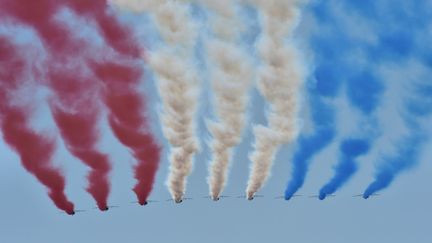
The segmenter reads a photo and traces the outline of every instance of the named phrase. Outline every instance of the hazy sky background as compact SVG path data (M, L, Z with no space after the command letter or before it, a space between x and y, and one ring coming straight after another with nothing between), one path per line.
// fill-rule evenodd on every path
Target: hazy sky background
M57 242L63 243L170 242L182 243L199 242L217 243L222 242L311 242L346 243L382 242L403 243L409 242L424 243L431 242L432 206L432 160L431 143L426 144L417 166L397 178L393 184L378 197L367 200L351 197L362 192L373 178L379 155L392 149L393 142L398 141L407 130L398 114L404 99L413 95L404 88L413 83L430 83L432 60L432 25L429 20L432 15L432 1L407 1L382 0L374 1L331 1L312 1L304 10L304 15L296 34L297 42L304 52L311 74L306 85L316 85L315 66L324 66L328 75L340 86L328 100L328 105L336 109L336 137L333 143L322 151L313 161L304 186L298 193L304 195L287 202L273 198L282 195L290 175L292 153L296 145L285 146L277 156L271 179L260 193L266 197L249 202L235 197L244 194L249 171L248 157L253 141L251 125L265 122L265 104L256 91L252 91L253 98L250 107L250 122L242 143L237 149L225 194L235 196L216 202L201 198L208 195L207 166L210 156L206 143L209 137L204 121L212 115L209 89L204 88L200 103L199 128L202 150L195 160L194 170L188 181L187 197L194 198L179 205L164 201L170 197L165 185L168 163L164 156L151 199L161 201L142 208L130 203L136 197L130 189L134 184L131 166L135 163L126 150L115 139L104 120L101 125L103 132L102 148L110 153L113 162L111 204L121 206L104 213L95 210L93 199L85 192L87 168L67 153L61 142L57 160L64 170L67 180L67 193L78 209L88 210L72 217L59 212L47 196L44 188L22 168L16 154L0 140L0 242L17 243L30 242L34 243ZM332 166L337 162L338 142L347 136L367 135L369 130L364 127L369 117L364 117L346 98L345 86L346 78L360 70L372 74L385 84L386 89L375 114L380 135L369 155L359 158L359 171L334 197L321 202L312 197L333 174ZM150 50L158 47L160 40L148 16L119 12L125 22L132 25ZM165 157L169 149L158 124L157 113L160 108L152 75L149 69L143 88L150 100L154 130L164 147ZM255 10L249 7L242 7L242 17L249 27L244 35L243 47L254 57L254 42L260 31ZM53 123L46 106L41 102L35 118L35 127L47 130L52 129ZM208 65L201 42L197 49L197 66L202 67L201 75L205 88L208 78L204 69ZM303 128L306 133L313 128L308 115L310 109L306 89L302 107ZM205 23L205 14L200 6L193 6L192 11L196 20ZM24 42L33 40L31 35L19 30L18 39ZM79 29L82 35L97 41L96 37L85 29ZM429 134L431 129L426 120L422 129ZM59 17L72 21L71 17L66 13ZM1 33L11 30L0 26ZM330 59L329 53L333 53L337 58ZM40 97L47 95L42 89ZM207 30L203 27L203 36Z

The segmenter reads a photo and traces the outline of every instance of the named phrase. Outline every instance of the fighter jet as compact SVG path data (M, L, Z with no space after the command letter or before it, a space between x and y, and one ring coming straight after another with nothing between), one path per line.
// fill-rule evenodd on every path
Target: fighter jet
M287 199L287 198L284 197L286 196L279 196L274 198L274 199L278 199L279 200L280 199L289 200L294 197L301 197L304 195L300 195L296 194L297 195L294 195Z
M248 196L239 196L236 198L245 198L250 201L251 201L256 198L262 198L265 196L261 195L254 195L250 196L246 197Z
M87 211L85 210L72 210L74 211L63 212L59 212L62 214L66 214L72 216L76 214L77 213L82 213Z
M187 198L176 199L178 200L170 199L165 200L168 202L172 202L173 201L177 204L179 204L183 202L185 200L191 200L194 198L189 198L185 197Z
M380 194L374 193L368 196L363 195L365 194L359 194L352 196L355 197L363 197L364 199L368 199L369 197L373 197L380 196Z
M113 205L109 205L105 207L106 208L101 209L98 207L94 207L94 209L99 209L101 211L105 211L103 212L107 211L112 208L118 208L121 206Z
M308 197L311 198L317 198L321 200L325 199L321 196L319 195L312 195ZM325 197L334 197L337 195L333 194L326 194Z
M154 200L146 200L148 201L144 201L144 203L140 203L139 201L135 201L129 202L132 204L138 204L142 206L148 205L150 203L157 203L160 201Z
M226 196L222 195L223 196L219 196L216 198L211 197L213 196L205 196L202 198L212 199L214 201L218 201L222 198L230 198L230 196Z

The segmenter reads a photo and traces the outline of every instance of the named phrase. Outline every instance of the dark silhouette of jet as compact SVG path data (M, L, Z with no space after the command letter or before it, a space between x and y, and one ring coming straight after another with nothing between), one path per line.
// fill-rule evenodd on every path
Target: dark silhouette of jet
M85 210L72 210L74 211L63 212L59 212L62 214L66 214L72 216L78 213L83 213L88 211Z
M281 200L279 199L289 200L294 197L301 197L304 195L300 195L296 194L294 195L287 199L287 198L284 197L286 196L280 196L273 198L276 199Z
M323 200L321 196L319 195L312 195L308 197L311 198L317 198L321 200ZM326 194L325 197L334 197L337 195L333 194Z
M265 196L261 195L254 195L250 196L237 196L237 198L245 198L250 201L254 200L256 198L262 198Z
M367 199L371 197L375 197L380 196L380 194L374 193L368 196L363 195L365 194L361 194L353 195L353 197L364 197L362 198Z
M194 198L190 198L186 197L187 198L176 199L178 200L170 199L165 200L168 202L172 202L172 201L176 203L177 204L179 204L186 200L191 200Z
M148 205L150 203L157 203L160 201L154 200L147 200L142 203L138 202L139 201L135 201L129 202L132 204L138 204L142 206Z
M230 198L230 196L226 196L223 195L219 196L217 198L213 198L212 196L205 196L202 198L212 199L214 201L218 201L222 198Z
M115 205L109 205L104 208L102 209L99 209L99 207L94 207L94 209L98 209L105 212L113 208L118 208L121 206Z

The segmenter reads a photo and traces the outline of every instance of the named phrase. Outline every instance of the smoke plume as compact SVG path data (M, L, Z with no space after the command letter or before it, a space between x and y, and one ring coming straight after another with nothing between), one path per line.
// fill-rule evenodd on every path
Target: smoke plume
M240 46L236 44L239 40L240 34L242 27L236 15L236 10L232 0L219 1L211 0L206 0L202 2L212 11L212 16L210 20L214 38L207 38L206 42L210 60L213 65L211 71L212 86L215 99L214 107L218 121L209 122L208 126L212 136L211 146L213 158L209 168L210 174L208 179L209 185L210 197L214 200L218 199L225 185L233 147L240 143L246 120L246 110L249 99L249 91L251 84L253 71L246 55L240 50Z
M162 100L163 110L161 116L163 133L172 147L170 157L170 161L171 165L167 184L172 197L175 202L180 202L185 194L186 186L186 180L192 169L193 163L193 155L198 151L198 142L195 133L195 119L198 97L198 83L196 74L192 64L192 57L197 35L197 27L188 12L188 5L182 1L153 0L140 2L136 1L120 0L113 1L120 6L137 12L146 10L150 13L157 27L165 45L160 49L152 52L149 56L149 63L156 75L158 80L157 86Z
M137 196L139 202L142 206L146 201L152 189L160 160L160 148L150 131L149 121L146 115L145 101L143 95L138 91L141 80L143 76L143 67L139 64L143 51L130 28L121 24L113 12L108 6L108 0L84 1L79 1L69 0L68 4L78 14L82 16L87 17L95 21L98 29L107 45L117 52L116 54L105 56L109 61L99 59L89 65L96 75L102 82L105 87L103 95L105 104L109 112L108 117L110 126L118 140L124 145L129 148L132 154L137 161L134 171L137 182L133 189Z
M330 195L337 191L342 185L348 181L353 174L357 171L358 167L356 162L356 158L367 153L370 149L370 143L368 140L360 139L345 139L340 145L340 153L341 153L338 164L334 168L335 172L334 176L320 189L319 194L319 199L321 200L325 199L327 195Z
M99 135L98 125L100 109L96 100L98 96L97 91L89 78L78 74L77 69L67 71L64 69L56 73L52 73L50 79L52 83L50 86L54 92L54 96L50 103L53 116L59 130L68 150L76 157L85 163L91 170L88 176L88 180L89 184L87 190L94 198L100 210L106 210L108 197L110 191L109 174L111 167L107 155L98 151L97 146ZM54 66L54 63L48 64Z
M159 164L160 156L160 149L150 131L147 117L143 113L145 107L143 98L137 90L140 78L142 77L142 69L138 64L124 63L119 63L112 61L108 61L103 63L93 63L90 65L98 78L105 85L105 89L103 93L104 102L108 109L108 120L113 133L122 144L128 147L134 157L139 162L135 167L135 177L138 181L133 189L137 196L139 203L144 205L151 191Z
M22 102L16 93L23 84L27 78L26 71L33 69L27 61L24 52L24 48L20 51L4 37L0 37L0 121L1 129L4 141L14 150L18 153L22 164L27 171L35 176L39 182L43 184L48 190L49 196L57 207L69 214L74 214L74 205L68 199L65 194L65 180L60 170L53 165L53 158L56 148L55 139L48 135L43 135L33 130L30 126L30 118L33 108L31 104L22 104Z
M43 0L36 2L3 0L1 11L16 20L20 23L34 28L44 44L49 50L51 56L59 58L53 61L67 60L71 57L79 56L89 52L90 59L85 59L88 66L101 82L104 88L101 95L109 111L109 121L113 131L119 140L130 149L138 162L135 168L135 177L138 181L134 188L140 203L144 203L150 193L158 166L160 150L149 130L148 121L144 114L145 108L143 98L137 89L142 76L142 67L138 65L141 55L141 49L134 37L131 30L121 24L109 9L105 0L85 1L74 1L70 0L56 1ZM69 7L78 15L96 24L98 31L104 39L106 52L95 53L85 49L85 43L74 38L73 33L67 29L65 24L55 20L54 15L63 7ZM79 154L70 146L71 152L82 159L87 161L91 158L93 165L97 164L103 172L100 181L104 183L108 168L106 163L100 160L106 160L105 155L101 154L88 144L87 150L91 154ZM94 137L98 133L89 124L97 118L84 116L88 115L93 116L98 113L83 112L80 121L88 124L88 138ZM55 114L59 115L58 108L53 108ZM115 64L104 59L116 60ZM63 136L71 132L62 131ZM65 68L60 66L67 63L59 63L60 69ZM71 139L65 138L66 143L70 142ZM114 50L115 54L110 54L110 50Z
M358 168L356 159L361 156L366 155L378 137L377 134L380 129L376 121L376 111L381 102L381 98L384 91L384 87L381 81L369 72L361 72L358 74L352 75L346 83L346 93L351 106L359 111L362 116L363 122L359 122L360 126L354 133L361 133L361 136L350 134L350 137L343 140L340 145L339 152L340 152L339 161L334 167L335 173L333 177L319 190L319 199L324 200L326 196L335 192L345 184L356 172Z
M158 77L158 87L161 97L163 105L163 112L161 116L163 127L163 131L165 136L173 148L170 157L171 164L168 182L168 186L173 199L177 202L182 198L185 192L186 182L186 178L191 173L193 155L198 151L198 142L195 133L195 122L194 122L197 106L198 90L198 84L195 72L190 66L192 53L196 37L196 28L189 16L187 6L179 2L168 1L158 6L154 13L154 18L163 38L167 43L167 47L163 50L151 54L150 63Z
M299 56L296 52L294 45L285 41L286 36L292 32L300 17L298 1L284 1L280 0L266 1L261 1L254 1L261 14L262 26L263 29L261 39L258 46L260 55L263 63L259 71L258 84L258 88L260 92L270 105L268 117L268 127L260 126L254 127L255 140L254 151L250 157L252 164L246 193L248 198L252 198L255 193L261 188L269 176L274 157L279 147L283 144L292 142L296 138L298 133L297 116L299 105L299 94L303 79L303 71L299 61Z
M291 175L291 179L288 183L285 192L285 199L290 200L297 191L303 186L310 163L313 157L332 142L336 134L335 127L335 108L327 99L333 96L337 93L338 85L327 88L326 83L334 81L333 80L321 79L318 75L315 85L312 85L312 81L308 86L309 102L312 123L314 124L314 132L311 134L302 134L297 141L297 146L294 153L292 161L293 166Z
M379 163L376 169L375 178L373 182L367 187L363 194L363 198L367 199L375 193L386 188L402 173L418 165L420 155L429 139L429 135L424 130L425 124L430 124L426 121L432 113L432 86L429 81L430 70L420 77L413 77L412 72L406 76L410 81L409 95L405 97L401 113L404 123L407 128L408 132L394 143L394 152L381 154L378 160Z

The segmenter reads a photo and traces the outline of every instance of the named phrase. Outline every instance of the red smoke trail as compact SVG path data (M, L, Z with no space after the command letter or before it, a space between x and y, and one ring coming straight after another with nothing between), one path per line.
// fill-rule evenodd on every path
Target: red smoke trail
M88 51L91 49L85 42L74 39L65 27L51 20L52 17L65 2L59 1L38 1L38 8L22 1L14 1L14 5L9 5L9 12L26 24L33 26L41 36L50 54L47 65L49 69L48 84L52 89L55 97L50 104L53 115L68 150L75 156L92 169L88 177L89 184L87 190L96 201L99 209L106 210L110 186L108 175L111 168L107 155L99 152L96 148L99 137L97 126L99 113L95 98L97 88L89 78L79 75L80 71L66 69L73 62L86 57L79 55L79 49ZM78 54L78 58L74 57Z
M24 58L9 41L4 38L0 37L0 118L1 128L5 142L17 152L25 169L35 176L40 182L48 188L50 197L57 207L69 214L74 214L74 205L69 201L64 193L65 185L65 180L60 170L53 166L52 159L56 147L54 139L50 137L41 135L32 130L29 126L29 115L31 112L31 106L24 107L13 104L11 92L17 89L24 81L23 72L26 68L26 64Z
M119 53L128 57L139 59L141 55L141 49L134 38L132 31L121 24L108 6L108 0L67 0L68 5L78 14L95 20L98 26L100 32L109 46L110 46Z
M160 149L152 135L149 132L149 125L144 113L145 109L144 100L137 90L142 73L142 67L134 65L131 61L139 61L141 56L141 48L133 36L132 31L122 25L107 7L107 0L101 0L87 1L85 0L69 0L70 7L75 10L77 14L93 18L96 22L102 35L107 43L122 56L122 63L108 62L105 63L95 62L91 65L95 73L105 85L105 103L109 111L109 123L115 135L121 143L129 148L138 162L135 168L135 177L138 181L133 190L136 194L140 204L145 204L150 193L154 182L160 159Z
M62 72L50 74L52 82L51 87L55 92L56 96L51 103L51 110L57 125L68 150L75 156L91 168L88 178L89 184L87 190L93 197L96 201L97 205L100 210L108 210L107 201L110 190L109 175L111 168L107 155L100 152L96 149L97 143L99 139L99 132L97 127L99 118L99 108L95 99L98 95L87 90L93 90L97 91L97 88L92 88L92 81L78 75L73 70L66 72L63 68Z
M144 204L151 191L160 158L160 149L153 137L149 132L149 127L147 119L143 114L145 110L144 100L136 90L142 75L142 68L130 63L140 61L140 49L130 30L121 25L108 9L106 1L98 0L89 1L79 0L52 1L48 0L33 1L29 2L24 0L1 0L9 4L4 5L5 12L22 22L35 28L44 41L56 52L62 52L66 55L73 55L81 51L82 43L70 43L70 33L61 26L51 21L52 15L63 5L69 5L77 14L95 21L106 43L120 54L121 58L116 58L116 62L122 60L122 64L112 63L94 62L91 66L106 87L105 98L105 103L109 111L109 121L112 129L119 140L130 149L134 156L138 160L138 164L135 168L135 177L138 181L134 189L140 203Z
M133 190L136 194L140 204L144 205L151 191L160 160L160 147L156 144L155 140L148 130L149 128L146 118L143 113L144 109L144 100L136 90L136 86L142 74L141 68L129 65L116 64L118 63L94 63L92 66L97 76L103 81L106 86L105 93L105 102L109 110L109 122L112 130L121 143L128 147L138 162L135 168L135 177L138 181Z

